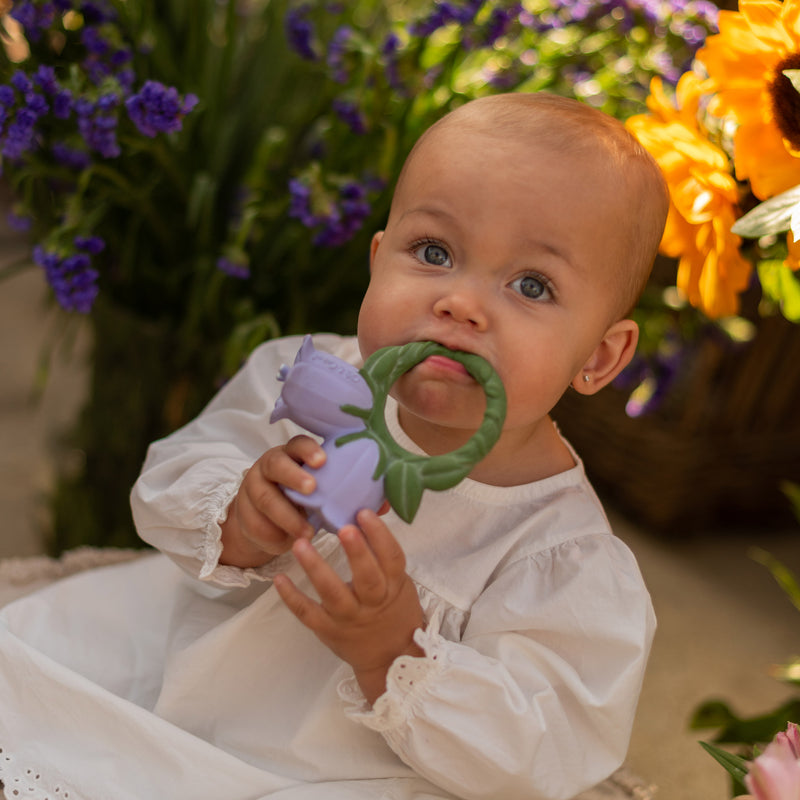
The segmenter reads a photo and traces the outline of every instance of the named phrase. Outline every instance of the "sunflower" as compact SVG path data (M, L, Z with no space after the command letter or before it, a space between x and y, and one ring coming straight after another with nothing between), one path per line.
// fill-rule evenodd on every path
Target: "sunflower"
M647 103L650 113L631 117L625 124L655 158L662 170L670 190L670 209L660 249L666 255L679 259L677 285L691 303L713 318L735 314L739 307L739 294L747 287L753 265L738 251L742 239L729 231L737 217L738 186L730 171L730 163L726 153L709 140L698 123L698 111L709 85L694 73L688 72L680 78L676 91L677 105L668 98L659 79L653 78Z
M734 136L734 160L736 175L740 180L748 180L756 197L766 199L800 183L800 96L782 71L800 68L800 0L739 0L739 12L719 11L719 34L709 37L697 55L711 78L716 96L709 109L717 115L730 117L738 124Z

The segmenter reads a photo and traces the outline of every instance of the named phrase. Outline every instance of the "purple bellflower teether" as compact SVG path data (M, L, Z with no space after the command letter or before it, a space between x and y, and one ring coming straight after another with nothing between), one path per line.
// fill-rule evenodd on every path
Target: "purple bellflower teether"
M310 336L306 336L292 366L282 366L278 378L284 385L270 418L271 423L286 418L323 438L322 446L328 458L321 468L307 470L315 477L317 486L312 494L306 496L286 488L286 495L295 503L305 508L312 526L334 532L345 525L354 523L356 514L362 507L378 511L386 498L403 521L412 522L425 489L442 490L453 486L463 479L494 445L501 432L506 410L505 394L501 381L489 363L475 354L451 350L434 342L419 342L383 348L368 358L361 370L331 354L316 350ZM481 427L465 445L449 454L431 457L410 453L395 442L386 426L384 408L388 392L399 377L429 356L437 353L461 362L486 393L486 409Z

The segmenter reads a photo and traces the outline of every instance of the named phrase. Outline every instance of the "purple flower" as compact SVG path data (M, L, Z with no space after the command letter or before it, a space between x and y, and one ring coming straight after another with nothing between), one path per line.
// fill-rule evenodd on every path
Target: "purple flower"
M105 243L103 239L97 236L76 236L73 241L76 248L91 255L97 255L105 249Z
M59 253L47 250L40 245L34 248L33 253L34 262L43 268L47 280L54 291L58 303L67 310L83 313L89 312L98 293L97 281L99 273L91 267L91 256L86 253L76 253L63 257Z
M13 211L9 211L6 217L7 225L13 230L19 232L27 232L31 229L33 221L31 216L19 214Z
M332 108L339 118L347 124L353 132L359 135L364 135L367 131L367 125L363 114L355 103L339 98L335 98L332 103Z
M13 162L20 161L25 153L35 149L38 145L35 128L36 117L28 108L21 108L16 116L7 127L3 136L0 151L4 157Z
M52 103L52 111L54 116L58 119L67 119L71 113L72 107L72 95L70 91L66 89L61 89L53 96Z
M113 158L119 156L121 151L116 136L118 121L118 107L121 99L115 94L111 93L100 97L95 104L85 98L80 98L73 104L78 117L78 129L88 148L98 153L105 158Z
M157 81L147 80L139 92L128 98L125 104L130 118L141 133L151 138L160 133L169 133L181 130L183 117L193 109L199 100L194 94L188 94L182 100L176 88L168 87Z
M104 2L94 2L88 1L80 3L80 11L87 25L100 25L106 22L115 20L115 12Z
M515 4L508 8L497 8L493 9L483 34L483 45L489 47L493 46L500 38L508 33L514 22L518 20L523 8L519 5Z
M413 36L426 37L449 24L454 23L465 25L472 23L483 5L485 0L469 0L461 6L443 0L436 0L434 10L427 16L409 25L409 31Z
M394 32L390 32L384 41L381 48L381 53L386 63L386 75L388 83L393 89L398 90L404 88L398 70L398 66L400 43L400 39Z
M242 280L247 279L250 275L250 268L246 258L229 256L221 256L216 263L217 269L230 276Z
M82 170L91 164L91 158L86 151L71 147L63 142L54 142L51 148L51 154L56 162L68 168L78 171Z
M43 31L47 30L52 24L56 10L54 2L37 3L23 0L21 2L15 3L9 13L22 27L27 38L34 43L40 41Z
M349 76L346 63L348 44L353 37L353 33L352 29L346 26L342 26L336 31L329 44L327 59L327 63L331 71L331 77L338 83L343 84L347 82Z
M34 74L33 78L33 82L41 88L47 95L52 95L61 89L57 80L55 70L52 66L41 65Z
M383 187L382 183L368 180L363 183L352 181L344 183L339 189L335 198L328 197L324 212L315 211L313 204L313 192L310 186L298 179L292 179L289 184L290 198L289 216L299 220L315 233L312 241L315 246L337 247L350 240L361 227L371 212L371 206L368 200L369 192Z
M292 49L304 59L311 61L316 61L320 58L314 48L315 31L312 23L308 18L310 7L306 4L288 11L285 21L285 30L287 39Z
M337 198L329 199L325 213L316 212L312 206L313 196L311 187L296 178L289 183L290 197L289 217L298 219L315 233L313 240L315 246L337 247L350 240L361 227L372 210L368 200L368 192L372 187L372 183L360 184L354 181L347 182L339 189Z
M10 84L22 94L24 95L33 90L33 85L30 79L25 72L18 70L15 71L10 80Z

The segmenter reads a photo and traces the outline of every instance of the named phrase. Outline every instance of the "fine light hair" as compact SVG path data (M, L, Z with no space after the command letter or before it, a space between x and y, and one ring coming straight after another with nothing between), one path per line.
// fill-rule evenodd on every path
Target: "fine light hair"
M601 159L607 170L609 199L626 193L630 212L617 221L621 254L616 276L618 296L613 315L617 320L627 316L635 306L648 280L663 232L669 205L669 195L665 180L655 160L621 122L594 108L576 100L546 93L509 93L489 96L468 102L443 117L426 130L411 150L398 180L398 188L409 165L417 152L429 138L453 126L495 137L520 139L532 146L546 148L557 155L578 160L589 158Z

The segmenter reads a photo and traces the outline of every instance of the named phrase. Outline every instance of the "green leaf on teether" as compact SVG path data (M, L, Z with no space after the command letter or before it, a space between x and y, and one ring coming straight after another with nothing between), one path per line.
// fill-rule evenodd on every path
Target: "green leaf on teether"
M404 461L396 461L388 467L384 479L384 491L388 501L400 518L407 522L411 522L416 514L425 488L419 470L411 463Z

